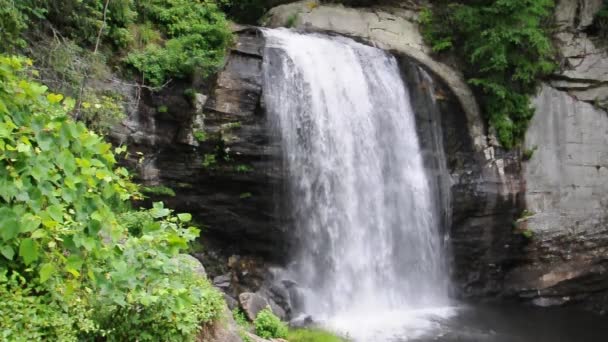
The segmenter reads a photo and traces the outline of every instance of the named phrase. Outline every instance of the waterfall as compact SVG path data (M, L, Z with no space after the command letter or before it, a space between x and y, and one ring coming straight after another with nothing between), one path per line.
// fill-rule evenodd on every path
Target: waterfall
M408 92L394 57L383 51L343 37L296 33L285 29L264 30L266 41L264 67L264 102L268 117L280 140L288 179L289 218L297 240L288 271L303 291L301 311L326 321L329 326L345 331L358 340L379 341L384 339L377 334L388 324L404 325L411 317L448 304L448 284L439 230L440 210L434 204L432 185L425 172Z

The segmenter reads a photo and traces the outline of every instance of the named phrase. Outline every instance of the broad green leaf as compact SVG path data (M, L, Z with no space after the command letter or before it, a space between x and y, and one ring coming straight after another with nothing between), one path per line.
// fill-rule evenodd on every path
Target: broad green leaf
M61 205L53 205L48 207L46 211L53 220L59 223L63 222L63 209Z
M26 214L21 217L21 222L20 231L21 233L25 233L30 232L35 230L39 227L41 223L41 219L29 213Z
M169 209L164 208L164 206L162 202L155 202L154 204L153 202L153 207L150 211L151 215L155 218L160 218L168 216L171 212Z
M52 93L47 95L47 100L52 104L58 103L62 101L64 97L60 94L54 94Z
M5 242L17 236L19 229L19 225L17 217L15 213L12 209L4 207L5 208L0 208L0 235Z
M0 252L3 256L9 260L13 260L14 255L15 253L13 248L9 245L4 245L0 246Z
M25 265L29 265L37 260L39 256L38 248L38 244L33 240L29 238L25 238L21 243L19 249L19 255L23 258Z
M180 221L186 223L191 221L192 217L192 215L188 213L181 213L177 215Z
M56 270L56 268L53 264L49 263L46 263L41 266L40 273L40 281L43 283L47 281L53 274Z

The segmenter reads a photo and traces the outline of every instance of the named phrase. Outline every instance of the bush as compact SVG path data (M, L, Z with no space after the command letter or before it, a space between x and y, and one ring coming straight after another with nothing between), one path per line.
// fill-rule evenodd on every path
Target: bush
M452 50L466 62L467 66L465 71L470 83L481 96L481 103L487 117L496 130L500 141L505 147L510 148L518 144L523 137L534 112L530 104L530 95L535 93L538 80L554 70L553 50L547 29L546 19L550 18L553 0L490 0L470 2L464 4L442 0L431 9L422 12L421 21L424 36L435 52Z
M206 76L217 69L222 64L225 53L232 36L225 17L214 1L167 0L154 0L140 3L138 10L141 16L157 24L168 39L163 46L153 43L146 45L143 49L130 53L126 59L127 63L137 69L142 73L145 80L156 86L160 85L170 77L185 77L191 74L196 70Z
M3 270L0 274L0 340L6 341L48 340L53 341L78 341L78 331L94 331L95 328L92 321L88 318L89 314L80 302L65 303L52 297L48 292L42 295L38 294L35 286L19 274L15 272L7 278L7 271ZM67 307L60 306L67 305Z
M283 338L287 337L288 330L287 325L274 315L271 309L268 307L259 312L256 318L253 323L255 328L255 333L259 336L266 339L275 338Z
M9 340L26 338L57 340L95 340L103 337L108 340L159 340L184 341L194 339L202 324L212 322L222 311L222 297L206 281L196 276L195 266L179 256L198 235L198 229L184 226L192 219L188 214L174 215L159 202L141 215L129 209L128 200L142 198L125 169L116 167L116 160L110 144L104 142L98 135L87 130L83 124L71 121L66 113L73 108L75 101L57 94L47 93L46 87L29 80L28 61L19 58L0 56L0 228L0 307L2 336ZM130 214L140 219L138 227L132 227L134 219L121 221Z

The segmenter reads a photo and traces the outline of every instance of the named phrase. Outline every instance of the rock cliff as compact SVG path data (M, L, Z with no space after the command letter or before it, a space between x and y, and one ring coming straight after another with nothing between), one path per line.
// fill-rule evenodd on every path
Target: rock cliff
M457 70L435 59L423 41L417 25L418 1L395 1L371 8L349 8L339 5L311 5L304 1L279 6L270 11L266 23L271 27L290 25L299 30L344 35L391 52L398 58L416 110L418 130L425 153L426 166L439 181L449 245L453 256L452 269L456 295L477 298L499 297L528 301L538 305L576 304L602 312L608 305L608 277L605 270L608 238L608 117L604 109L608 100L608 69L606 52L589 33L589 25L602 0L560 0L556 12L556 43L561 54L562 69L545 82L535 100L536 114L526 138L525 150L535 151L528 161L530 152L506 151L500 147L487 129L472 91ZM149 185L164 184L174 189L177 196L163 199L177 210L190 212L207 227L204 235L222 248L226 254L254 254L280 263L289 249L289 219L284 217L281 198L284 180L278 144L268 132L261 95L263 91L261 76L264 40L257 28L235 28L238 38L223 70L216 79L192 85L176 84L153 96L145 96L135 121L140 122L134 132L123 132L120 139L129 142L132 152L142 152L145 158L138 163L139 156L134 154L131 162L139 168L142 180Z

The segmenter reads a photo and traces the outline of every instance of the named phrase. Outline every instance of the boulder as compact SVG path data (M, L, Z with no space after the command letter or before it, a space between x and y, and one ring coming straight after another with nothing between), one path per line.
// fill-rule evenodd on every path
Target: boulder
M246 292L239 295L239 302L244 312L247 316L249 320L254 321L258 313L267 307L269 307L268 301L262 296L255 293L250 293Z
M225 293L223 293L223 296L225 301L227 305L230 310L233 310L239 307L239 304L237 300Z
M247 316L251 321L254 321L258 313L264 309L270 307L273 313L282 320L286 320L286 314L284 310L280 307L273 301L258 293L245 292L239 295L239 300L241 307Z
M231 285L231 278L230 274L224 274L226 275L222 275L214 277L213 281L213 285L219 288L224 289L229 288Z
M195 272L203 278L207 278L207 275L204 267L202 263L196 258L188 254L181 254L176 257L181 261L179 262L185 263L191 265L194 269Z

